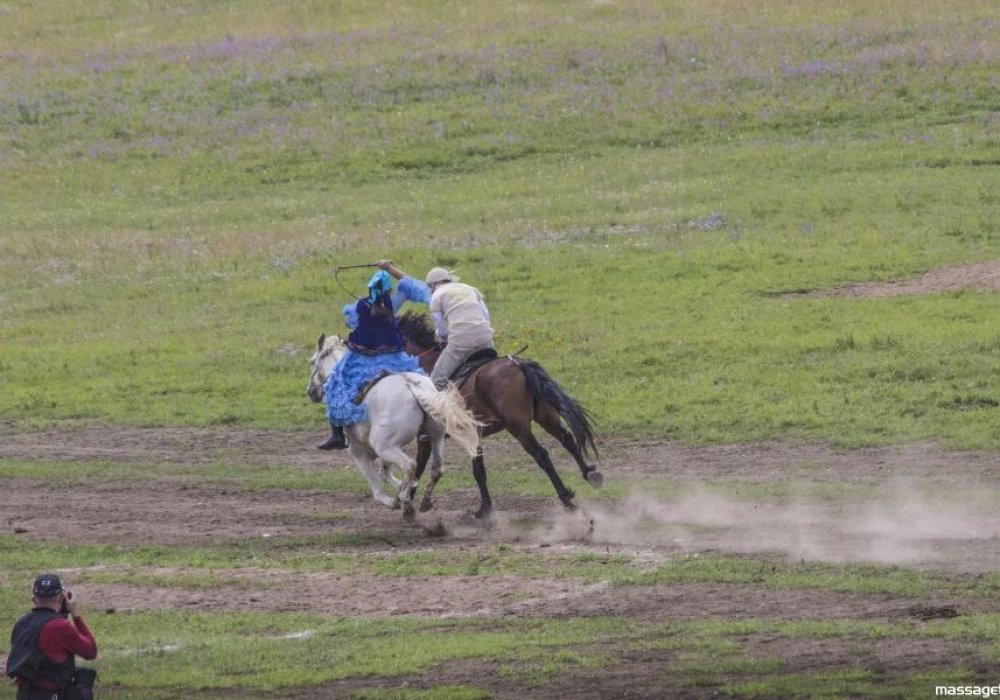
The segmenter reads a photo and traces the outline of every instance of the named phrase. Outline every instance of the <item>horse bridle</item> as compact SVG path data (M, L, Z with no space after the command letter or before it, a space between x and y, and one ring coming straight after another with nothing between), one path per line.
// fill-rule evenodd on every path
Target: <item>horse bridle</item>
M334 347L327 347L320 350L316 358L314 368L310 378L310 388L316 384L315 379L316 381L317 374L321 372L323 360L330 356L336 348ZM326 378L324 378L320 385L325 385Z

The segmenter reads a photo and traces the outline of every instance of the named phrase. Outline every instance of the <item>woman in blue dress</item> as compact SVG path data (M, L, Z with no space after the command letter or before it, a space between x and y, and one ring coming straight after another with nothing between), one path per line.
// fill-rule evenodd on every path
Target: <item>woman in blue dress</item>
M331 426L331 438L317 447L326 450L347 448L344 426L368 420L365 405L355 403L354 399L363 386L383 371L423 373L419 366L417 358L406 353L396 327L395 312L407 301L427 303L429 295L426 287L407 278L400 283L398 293L392 295L392 278L384 269L374 274L368 284L369 296L344 307L344 314L351 331L347 339L348 350L333 369L325 385L327 416Z

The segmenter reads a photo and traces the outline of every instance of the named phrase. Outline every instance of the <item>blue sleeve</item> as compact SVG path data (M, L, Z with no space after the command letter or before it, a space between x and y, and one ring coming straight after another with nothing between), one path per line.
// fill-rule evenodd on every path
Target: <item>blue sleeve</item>
M358 323L358 316L355 302L346 304L343 308L343 315L348 326L352 331L357 329Z
M397 286L397 291L393 299L393 308L398 311L406 302L429 304L431 299L431 295L429 287L422 281L409 277L403 277L399 282Z

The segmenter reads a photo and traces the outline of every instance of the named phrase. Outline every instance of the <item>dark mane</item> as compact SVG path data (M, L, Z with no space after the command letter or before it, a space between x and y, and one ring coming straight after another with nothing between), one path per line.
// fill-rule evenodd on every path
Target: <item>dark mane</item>
M434 347L437 343L433 322L427 315L414 311L408 311L398 317L397 328L400 334L407 340L423 350Z

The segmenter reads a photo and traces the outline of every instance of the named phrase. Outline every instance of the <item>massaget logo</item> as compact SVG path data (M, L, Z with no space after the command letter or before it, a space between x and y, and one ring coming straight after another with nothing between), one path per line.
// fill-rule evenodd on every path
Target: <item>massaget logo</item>
M980 686L964 685L966 686L935 686L935 696L988 697L1000 697L1000 685Z

